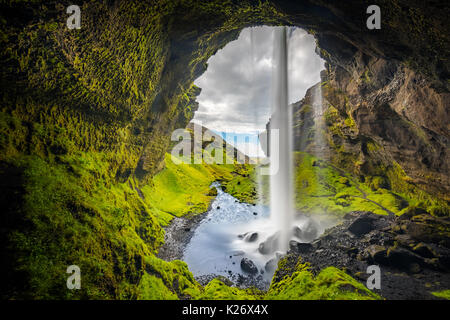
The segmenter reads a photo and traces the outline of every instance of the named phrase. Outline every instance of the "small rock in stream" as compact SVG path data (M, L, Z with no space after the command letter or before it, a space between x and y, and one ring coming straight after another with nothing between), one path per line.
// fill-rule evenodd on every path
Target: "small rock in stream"
M258 238L258 234L257 232L253 232L251 233L246 233L248 234L244 237L244 241L249 242L253 242L257 240Z
M268 254L274 252L277 247L279 235L281 233L277 232L276 233L268 237L265 241L260 243L258 249L258 251L262 254Z
M247 258L242 258L240 265L242 270L245 272L252 274L254 274L258 273L258 269L252 260L251 260Z

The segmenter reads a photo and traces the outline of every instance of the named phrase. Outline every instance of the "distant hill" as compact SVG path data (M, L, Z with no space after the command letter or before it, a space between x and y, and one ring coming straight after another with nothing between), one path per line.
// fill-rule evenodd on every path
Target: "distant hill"
M246 155L242 152L224 140L221 135L214 132L208 128L192 122L190 122L186 128L186 130L190 135L190 139L185 138L181 141L172 141L171 145L169 150L173 150L174 147L178 145L179 148L183 148L183 144L190 144L184 148L190 148L191 152L191 158L194 154L194 147L201 144L201 149L203 153L208 146L212 143L217 140L220 145L222 146L224 154L223 160L225 164L225 155L236 162L248 164L252 164L257 163L257 159L254 159ZM201 131L202 135L202 139L198 141L194 139L194 134L195 130Z

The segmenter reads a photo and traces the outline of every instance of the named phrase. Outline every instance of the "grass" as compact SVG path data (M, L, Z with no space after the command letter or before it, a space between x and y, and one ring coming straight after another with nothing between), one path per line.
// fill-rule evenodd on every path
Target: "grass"
M254 186L249 178L252 170L249 165L236 165L230 164L226 165L206 164L174 164L171 160L171 155L166 153L165 162L165 169L154 177L149 184L141 188L144 198L144 202L150 206L158 219L161 225L165 226L170 222L173 217L179 217L188 214L197 214L206 212L211 201L217 194L209 186L215 181L221 181L223 186L225 186L228 192L242 201L251 200L251 194L249 190L254 190Z
M379 214L388 214L384 208L396 214L400 214L405 202L402 197L386 189L379 188L374 191L368 183L362 183L348 173L338 169L332 165L307 153L299 152L295 154L296 160L296 208L307 213L318 214L326 213L340 215L353 211L370 211ZM381 205L382 207L372 202L373 201Z

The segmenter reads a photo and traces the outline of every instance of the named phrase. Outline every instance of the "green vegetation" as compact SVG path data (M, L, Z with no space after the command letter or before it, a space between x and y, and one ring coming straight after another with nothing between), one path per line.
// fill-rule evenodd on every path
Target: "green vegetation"
M208 186L218 179L229 193L243 201L252 202L255 197L253 168L248 166L186 165L175 166L166 156L173 128L185 127L197 107L195 99L200 90L192 83L205 69L208 58L237 36L242 27L264 23L269 24L288 23L288 18L267 1L214 1L166 0L147 2L137 1L103 2L83 1L82 29L67 30L65 7L54 0L44 4L33 1L8 1L3 4L0 20L1 86L0 126L1 240L3 244L1 272L5 280L2 284L1 297L7 299L162 299L260 298L259 292L228 287L218 279L203 288L194 280L185 263L180 261L166 262L155 256L163 241L164 227L175 216L199 214L205 211L215 193ZM382 214L387 212L369 200L375 201L394 213L401 214L424 208L434 215L449 215L448 205L415 188L399 166L379 167L379 172L364 183L350 176L362 163L338 141L329 140L337 155L334 163L348 174L305 153L297 155L297 207L308 212L344 213L353 210L367 210ZM266 297L309 298L355 298L373 297L340 270L326 269L316 279L304 268L274 286ZM346 96L336 93L327 120L334 135L343 138L357 131ZM82 290L72 291L66 289L66 267L73 264L80 266L82 273ZM347 292L339 285L333 285L332 280L340 284L350 283L355 291ZM369 152L377 152L380 148L374 144L368 147ZM338 105L345 105L345 115L340 114ZM419 13L414 13L414 20L421 21ZM317 292L308 294L306 287ZM312 112L305 107L304 114Z
M296 207L302 211L309 213L319 214L324 213L341 215L353 211L370 211L379 214L388 214L388 210L399 215L405 205L405 201L401 197L387 189L379 188L373 191L373 184L362 183L348 173L334 166L307 153L299 152L296 155Z
M343 271L333 267L324 268L316 277L311 273L307 264L303 264L298 262L292 275L287 275L280 281L272 284L265 297L267 299L290 300L371 300L382 299L378 295L368 290L365 286L354 279ZM279 268L283 265L283 261L279 261Z
M219 279L213 279L204 287L204 292L199 295L195 297L195 299L202 300L254 300L262 298L262 293L254 289L247 289L245 290L234 287L229 286Z
M211 183L219 180L229 193L242 201L251 201L254 190L254 185L249 177L253 168L247 165L187 164L175 164L170 160L172 155L166 154L165 161L166 165L165 169L154 177L149 184L141 188L145 203L152 208L161 225L166 226L174 216L179 217L188 214L196 214L206 212L211 201L216 194L210 187Z
M213 180L221 180L233 195L243 200L250 200L253 190L247 178L252 170L246 166L173 166L166 158L166 170L162 165L172 129L186 126L196 108L195 98L199 91L192 83L204 69L208 58L238 34L237 24L266 17L277 17L276 11L269 3L258 4L223 2L160 1L149 4L138 1L125 1L114 7L105 2L87 1L80 7L83 14L81 30L67 30L65 7L59 3L49 4L11 2L2 10L0 38L2 72L0 79L2 86L0 114L0 176L3 188L0 238L5 245L2 255L5 280L0 294L7 299L22 298L39 299L186 298L197 294L202 290L182 262L168 263L154 257L165 235L162 228L172 217L203 212L215 194L208 187ZM183 36L189 47L197 47L171 63L172 70L162 73L170 57L168 33L182 25L196 26L215 16L216 32L203 35L187 34ZM72 291L65 289L66 267L72 264L80 266L82 273L82 290ZM186 12L192 5L196 6L196 17L189 15L174 24L167 17L176 12ZM237 23L235 17L241 17L243 22ZM13 10L17 15L5 14Z
M445 290L437 292L432 292L433 295L437 297L445 299L450 300L450 290Z
M140 189L132 178L123 183L113 183L104 176L108 166L102 153L89 153L75 152L57 157L57 162L49 163L36 156L31 156L11 159L11 165L18 168L24 189L16 204L22 208L19 213L12 210L6 214L11 217L20 213L20 225L9 225L13 231L7 236L10 249L18 267L14 272L15 278L24 273L31 283L29 287L17 288L12 280L9 298L25 297L34 299L63 298L116 298L131 299L192 297L203 291L182 261L166 262L155 257L159 246L163 243L164 230L160 227L169 223L172 217L205 212L214 195L209 186L213 181L222 180L225 184L241 174L248 176L248 165L174 165L170 159L170 155L166 155L166 168L154 177L150 184ZM72 264L80 265L83 275L83 285L81 291L70 291L65 288L65 268ZM1 174L7 176L11 168ZM251 184L240 179L245 186ZM233 194L239 196L238 188ZM30 226L23 230L23 224Z
M298 196L297 203L298 207L307 210L339 213L357 210L366 210L385 215L389 211L398 215L417 210L426 211L435 216L450 216L450 203L443 198L425 191L423 186L416 184L404 171L398 163L391 159L386 150L372 139L358 135L358 129L353 118L353 107L343 91L325 83L322 87L323 94L328 105L324 115L326 127L324 131L330 151L328 162L318 166L312 166L311 158L300 156L297 178L297 187L301 190ZM417 131L414 126L409 125L419 139L425 139L422 132ZM341 184L337 176L348 178L348 183ZM367 71L362 77L367 77ZM305 148L300 150L309 150ZM330 195L334 196L333 200Z

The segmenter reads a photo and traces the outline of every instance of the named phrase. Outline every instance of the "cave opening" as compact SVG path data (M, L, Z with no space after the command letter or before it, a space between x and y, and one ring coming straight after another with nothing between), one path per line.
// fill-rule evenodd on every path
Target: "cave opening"
M228 87L221 81L210 87L198 83L217 55L251 26L296 26L308 31L318 41L317 52L326 62L326 70L307 92L293 99L295 114L295 166L304 173L295 177L297 208L318 216L324 210L346 221L316 241L292 247L293 259L283 259L280 277L273 277L273 288L263 298L326 299L384 298L391 299L431 299L438 292L448 290L449 224L448 109L449 63L447 11L443 5L402 0L381 2L382 22L380 31L366 29L367 1L119 1L81 1L82 23L80 30L67 30L65 5L52 1L47 5L12 2L2 4L2 119L1 123L2 161L3 209L1 239L8 239L8 253L2 254L4 279L0 295L8 299L76 298L105 299L123 298L148 299L262 298L230 287L224 279L201 282L201 287L180 257L163 258L164 246L177 253L178 247L165 236L172 235L185 239L192 235L192 225L201 217L213 220L224 215L206 216L210 203L218 214L223 207L255 221L266 214L262 205L249 203L254 194L262 194L265 190L254 190L249 171L238 166L228 171L212 166L174 166L167 158L172 130L185 127L194 117L207 116L207 106L194 82L204 90ZM230 116L240 127L218 127L215 132L235 134L229 142L247 154L252 154L270 115L261 105L272 100L262 98L270 89L258 95L260 120L246 104L235 112L225 110L215 117ZM82 290L68 292L61 280L67 264L78 263L83 273ZM379 262L384 272L381 291L370 291L364 287L366 266ZM233 238L254 250L252 239L262 236L247 228ZM253 66L244 52L225 71ZM308 277L309 293L296 290L299 271ZM241 78L254 85L260 79L249 71ZM254 91L234 80L233 98L239 90ZM221 111L220 100L211 100L210 111ZM340 286L327 286L337 278L347 280ZM238 261L224 251L220 252L239 268ZM311 264L312 274L302 268L303 262ZM327 103L326 113L315 107ZM227 240L214 231L217 241ZM221 186L210 185L220 177ZM293 232L307 232L303 225ZM21 196L10 199L11 190ZM323 123L317 124L316 117L323 116Z
M269 136L269 125L274 132L274 120L277 113L274 109L279 86L286 86L287 102L286 108L291 114L289 123L280 123L281 127L292 127L293 104L300 103L309 88L315 87L312 106L316 125L323 120L320 73L324 70L324 61L318 54L314 37L301 28L260 26L243 29L237 39L227 44L208 60L208 66L204 74L195 80L194 84L202 89L197 99L199 106L191 123L219 134L226 142L250 158L253 163L259 163L269 156L267 147L270 140L259 142ZM224 276L244 287L252 285L267 290L279 259L285 254L291 241L310 242L320 235L329 223L309 217L296 210L277 219L280 212L287 212L284 204L295 200L286 196L285 187L295 183L291 173L277 182L276 173L269 181L256 171L255 178L258 199L256 205L241 202L221 189L219 182L211 186L217 189L218 194L204 220L199 224L184 251L183 258L197 278L208 279L214 274ZM277 71L280 67L279 41L274 37L285 29L287 84L278 84ZM316 127L314 135L314 147L326 148L319 131ZM288 152L282 151L277 158L293 158L293 145L299 143L292 143ZM300 134L297 139L307 140L306 132ZM266 184L276 185L269 191ZM289 136L294 139L293 132L289 129ZM283 171L283 167L276 170Z

